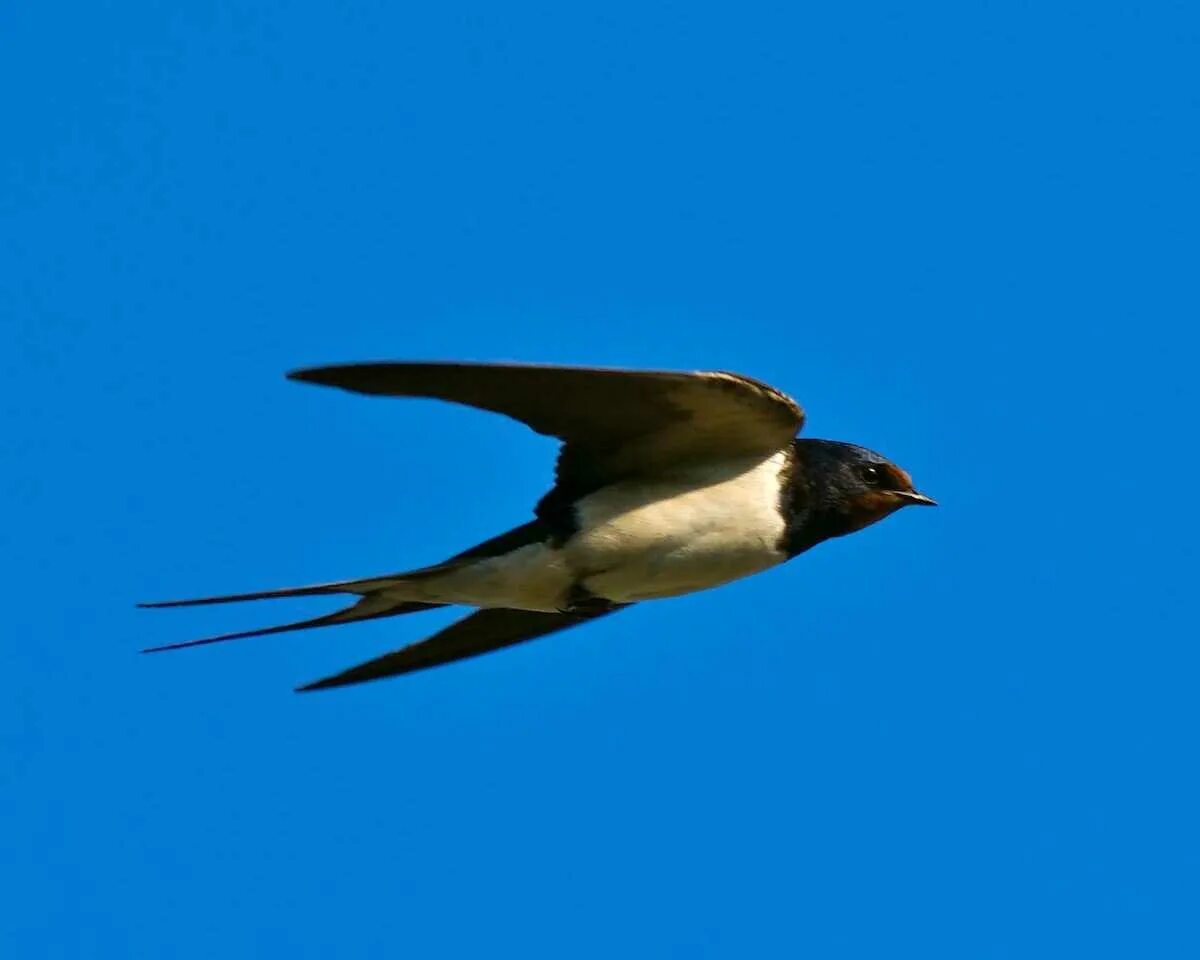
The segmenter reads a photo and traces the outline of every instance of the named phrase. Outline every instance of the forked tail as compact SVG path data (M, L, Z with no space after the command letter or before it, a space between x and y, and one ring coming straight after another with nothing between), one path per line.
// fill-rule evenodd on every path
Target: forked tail
M189 599L139 603L139 608L164 608L206 605L256 600L318 595L349 594L359 595L359 599L349 607L320 617L279 625L146 648L143 652L158 652L233 640L400 615L436 608L444 604L401 600L387 592L399 587L405 580L419 578L438 568L428 569L402 574L248 593Z

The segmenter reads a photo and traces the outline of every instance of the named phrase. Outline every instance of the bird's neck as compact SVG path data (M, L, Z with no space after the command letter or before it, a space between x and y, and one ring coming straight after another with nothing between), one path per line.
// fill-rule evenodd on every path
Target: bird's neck
M825 540L849 532L846 515L837 508L826 482L828 471L822 468L822 459L826 454L819 441L794 440L781 493L781 508L785 520L784 549L790 559Z

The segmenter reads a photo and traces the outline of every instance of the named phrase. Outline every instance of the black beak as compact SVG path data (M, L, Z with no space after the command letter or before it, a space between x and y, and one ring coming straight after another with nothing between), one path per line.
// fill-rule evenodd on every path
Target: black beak
M931 498L915 491L895 491L896 495L903 499L907 504L931 506L936 506L937 502Z

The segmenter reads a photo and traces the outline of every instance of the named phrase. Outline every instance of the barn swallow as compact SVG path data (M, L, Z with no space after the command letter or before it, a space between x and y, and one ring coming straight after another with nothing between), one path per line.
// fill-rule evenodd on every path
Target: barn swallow
M314 619L151 648L151 652L380 618L454 605L478 609L431 637L297 689L306 692L398 675L488 652L588 622L638 603L712 588L781 564L827 539L857 531L908 505L934 505L935 501L915 490L909 474L875 452L844 442L797 438L805 413L792 398L751 377L723 372L671 372L552 366L451 363L364 363L301 369L288 378L369 395L433 398L504 414L561 441L554 486L539 502L530 522L439 563L402 573L254 593L139 604L144 607L171 607L326 594L348 594L358 599L342 610Z

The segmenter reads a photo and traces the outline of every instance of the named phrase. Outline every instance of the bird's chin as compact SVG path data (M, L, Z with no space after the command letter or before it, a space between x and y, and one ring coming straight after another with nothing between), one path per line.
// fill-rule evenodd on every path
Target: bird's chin
M842 534L855 532L883 519L907 504L889 491L871 491L859 495L852 500L848 509L843 513L844 523Z
M842 533L855 532L881 520L904 507L917 505L926 506L936 505L932 499L914 491L897 491L873 490L856 496L852 501L849 510L844 514L845 526Z

